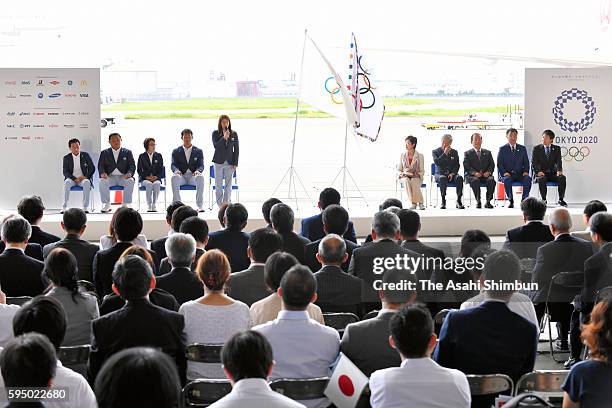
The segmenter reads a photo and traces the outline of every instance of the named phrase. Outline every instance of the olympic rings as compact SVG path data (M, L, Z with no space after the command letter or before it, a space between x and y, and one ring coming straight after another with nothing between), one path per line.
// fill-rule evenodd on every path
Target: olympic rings
M561 146L561 155L565 161L570 161L574 160L580 162L590 155L590 148L587 146L583 146L579 148L578 146L573 146L569 147Z

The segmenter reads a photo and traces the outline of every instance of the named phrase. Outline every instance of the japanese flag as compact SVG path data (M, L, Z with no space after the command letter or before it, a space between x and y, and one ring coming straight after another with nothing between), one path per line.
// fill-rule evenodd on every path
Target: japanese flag
M358 401L363 390L368 383L368 377L361 372L344 354L340 353L340 358L325 390L324 393L338 408L354 408Z

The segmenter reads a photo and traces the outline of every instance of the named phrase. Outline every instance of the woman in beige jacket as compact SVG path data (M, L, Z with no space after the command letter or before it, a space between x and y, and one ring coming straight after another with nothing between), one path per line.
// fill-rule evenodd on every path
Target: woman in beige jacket
M416 151L417 142L417 138L413 136L407 136L405 140L406 147L406 151L401 153L399 167L399 177L404 183L408 198L412 204L411 209L416 209L418 204L419 209L424 210L425 208L421 187L424 176L424 158L422 154Z

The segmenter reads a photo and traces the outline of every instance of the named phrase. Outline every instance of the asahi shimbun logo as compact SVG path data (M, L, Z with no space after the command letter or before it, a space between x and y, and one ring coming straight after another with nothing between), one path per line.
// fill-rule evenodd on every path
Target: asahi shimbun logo
M564 91L556 99L552 111L555 123L559 125L562 130L576 133L580 131L584 131L593 123L596 112L596 107L592 97L584 90L574 88ZM583 103L584 111L579 121L571 121L566 118L564 110L566 103L573 100Z

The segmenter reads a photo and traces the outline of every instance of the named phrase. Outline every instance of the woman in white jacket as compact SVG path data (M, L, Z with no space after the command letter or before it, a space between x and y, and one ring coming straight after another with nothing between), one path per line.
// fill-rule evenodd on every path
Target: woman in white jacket
M418 204L419 209L424 210L425 208L421 187L424 176L424 158L422 154L416 151L417 142L417 138L410 135L405 138L406 151L401 153L399 167L399 177L404 183L409 201L413 204L410 209L416 209Z

